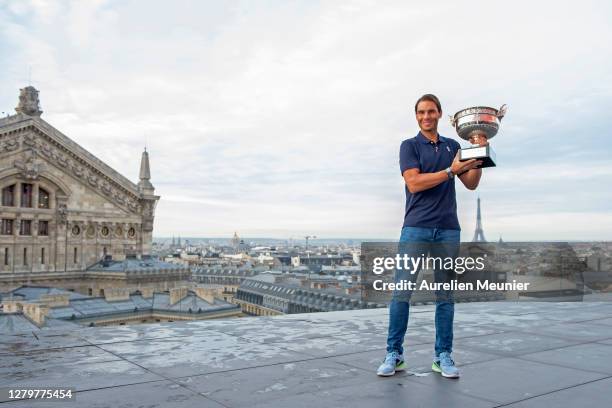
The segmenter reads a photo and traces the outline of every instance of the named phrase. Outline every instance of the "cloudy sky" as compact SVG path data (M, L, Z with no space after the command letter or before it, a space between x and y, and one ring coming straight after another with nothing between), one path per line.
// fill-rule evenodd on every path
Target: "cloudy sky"
M492 142L499 160L498 168L486 169L478 192L471 192L458 185L459 215L464 239L470 239L474 229L476 198L480 193L486 238L512 240L553 239L612 239L612 46L611 2L576 1L553 7L551 2L514 2L298 1L0 1L0 111L13 112L19 89L30 82L40 90L43 118L130 179L137 181L140 154L146 142L151 157L152 181L161 197L156 213L155 236L230 237L235 230L245 237L297 238L308 234L324 237L398 238L403 218L404 194L397 153L402 140L417 134L412 105L422 93L433 92L441 98L446 115L471 105L510 106L500 133ZM445 136L455 135L445 119L439 131Z

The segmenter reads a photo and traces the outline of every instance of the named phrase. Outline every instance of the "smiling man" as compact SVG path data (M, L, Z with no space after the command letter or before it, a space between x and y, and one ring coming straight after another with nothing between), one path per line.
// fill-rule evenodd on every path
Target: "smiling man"
M455 185L455 175L470 190L477 189L481 176L480 161L473 159L461 162L458 157L460 146L457 141L439 135L437 129L442 113L441 104L435 95L425 94L415 103L415 113L420 132L414 137L403 141L400 148L400 169L405 182L406 203L404 221L399 243L412 248L413 256L420 256L422 251L429 251L432 256L456 256L460 239L460 228L457 216ZM435 352L432 369L445 377L458 378L459 373L451 356L453 336L454 302L452 290L436 290L435 326L436 330ZM406 368L403 355L403 344L408 322L411 290L394 290L391 303L386 357L376 373L381 376L390 376ZM455 272L435 269L434 274L436 282L450 282ZM407 280L416 281L419 272L410 274L403 270L396 270L395 281ZM486 138L479 139L479 144L487 144Z

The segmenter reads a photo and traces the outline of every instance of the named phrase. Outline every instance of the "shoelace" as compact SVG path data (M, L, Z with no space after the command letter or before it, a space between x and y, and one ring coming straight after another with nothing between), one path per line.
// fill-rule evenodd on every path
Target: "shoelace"
M440 355L440 364L442 365L449 366L453 366L454 364L454 362L450 356L450 354L445 353Z
M399 354L396 352L390 352L392 353L388 353L385 360L385 363L390 363L395 364L396 362L399 358Z

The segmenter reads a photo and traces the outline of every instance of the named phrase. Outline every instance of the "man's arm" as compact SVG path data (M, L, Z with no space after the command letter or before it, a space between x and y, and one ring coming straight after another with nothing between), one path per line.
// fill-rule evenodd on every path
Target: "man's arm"
M476 168L468 171L460 175L459 174L459 178L468 190L474 190L478 187L479 183L482 173L482 169Z
M410 193L415 193L427 190L436 186L448 180L448 176L445 170L432 173L420 173L419 168L411 168L404 171L403 177ZM458 154L457 154L451 166L451 170L455 175L466 171L470 171L483 162L475 159L471 159L463 162L459 161Z
M425 173L421 174L419 168L413 168L404 170L403 177L410 193L417 193L434 187L448 180L448 176L444 170L433 173Z

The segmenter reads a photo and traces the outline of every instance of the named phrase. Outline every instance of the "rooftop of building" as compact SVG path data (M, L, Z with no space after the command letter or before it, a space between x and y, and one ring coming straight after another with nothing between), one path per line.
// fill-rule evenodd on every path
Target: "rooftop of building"
M141 259L128 257L124 260L115 260L107 262L101 261L93 265L87 269L88 271L103 272L123 272L127 273L160 270L183 270L189 268L184 266L162 261L154 258L145 258Z
M371 307L379 307L383 306L377 303L364 301L358 285L351 284L333 277L328 277L316 275L300 274L267 273L263 273L244 279L240 285L240 290L254 292L295 301L308 303L315 302L322 306L325 302L325 309L332 310L341 310ZM324 285L314 288L310 285Z
M43 295L60 295L67 294L69 298L68 305L51 306L42 328L68 327L70 324L74 325L83 320L87 322L119 316L123 316L138 312L159 312L179 314L190 314L196 317L226 310L236 309L239 307L215 296L211 301L202 298L189 289L173 303L169 292L155 291L148 297L144 297L140 291L131 291L128 296L115 300L111 298L87 296L72 292L59 289L40 286L23 286L8 293L2 294L0 300L21 300L31 302L38 302ZM17 333L23 328L30 330L41 329L21 313L8 314L0 312L0 323L1 333Z
M491 407L608 406L612 392L612 302L491 302L457 304L455 316L455 358L463 376L457 380L444 379L430 371L434 332L434 306L413 306L405 345L408 370L389 378L376 377L375 370L384 356L388 316L388 309L373 309L307 314L111 327L82 328L70 331L60 328L31 331L28 327L18 333L0 335L0 387L74 386L79 407L145 406L150 407L310 407L315 406L348 407L397 406L442 407ZM67 403L37 402L36 407L67 407ZM32 407L29 402L6 402L3 407Z
M192 268L193 273L201 275L209 274L214 275L223 275L246 276L250 276L267 269L268 268L262 267L254 268L250 266L246 267L242 266L236 267L228 267L224 265L214 265L210 266L196 266Z
M0 293L0 301L4 295L5 297L11 295L15 298L18 298L27 301L31 301L40 299L42 295L61 295L65 294L68 295L70 300L90 298L88 296L58 288L45 286L24 285L9 292L4 294Z

